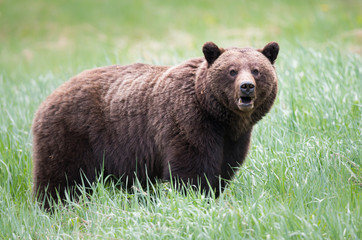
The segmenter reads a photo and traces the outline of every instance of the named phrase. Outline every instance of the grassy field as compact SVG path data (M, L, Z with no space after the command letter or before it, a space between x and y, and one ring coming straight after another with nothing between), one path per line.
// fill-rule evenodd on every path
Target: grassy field
M0 0L0 239L263 239L362 239L362 163L361 159L362 139L362 2L357 0L297 1L243 1L235 0L213 1L153 1L139 0L112 1L108 0L50 1ZM250 46L260 48L270 41L278 41L282 49L276 63L280 87L278 98L272 111L255 127L250 154L233 181L219 199L207 199L203 195L191 192L186 197L172 190L168 184L151 185L153 194L135 187L133 193L127 193L100 179L91 197L84 194L79 202L68 202L67 207L59 206L53 214L42 211L31 199L32 139L30 131L33 114L39 105L57 86L84 69L106 65L139 62L170 65L180 63L188 58L202 56L201 47L205 41L213 41L222 46Z

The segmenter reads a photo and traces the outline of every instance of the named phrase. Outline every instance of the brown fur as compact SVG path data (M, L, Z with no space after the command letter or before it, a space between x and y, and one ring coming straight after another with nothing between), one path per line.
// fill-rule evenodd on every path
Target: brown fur
M218 48L215 44L208 42L203 47L204 57L189 60L179 65L172 67L137 64L125 66L109 66L86 71L74 77L56 90L42 103L37 112L33 124L33 158L34 194L38 194L39 201L43 198L47 188L47 194L54 198L59 190L59 198L64 199L64 190L81 182L81 174L85 175L90 183L94 181L97 173L103 169L105 174L128 180L128 185L132 184L136 176L142 184L146 183L148 177L153 183L155 179L170 180L170 172L175 180L201 187L205 191L209 191L209 186L219 194L219 180L221 176L221 188L225 187L225 181L233 177L235 168L242 164L248 152L253 125L269 111L277 94L277 78L272 64L277 56L279 48L276 43L269 43L262 51L249 48ZM254 108L242 111L237 102L240 97L240 85L245 79L255 83L255 91ZM230 76L230 68L238 71L236 76ZM256 76L250 72L256 67L260 74Z

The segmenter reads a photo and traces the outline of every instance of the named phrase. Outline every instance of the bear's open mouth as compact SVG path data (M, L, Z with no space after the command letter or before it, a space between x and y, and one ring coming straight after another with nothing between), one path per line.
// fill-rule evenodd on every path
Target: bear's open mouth
M238 100L238 104L237 104L239 109L243 111L248 111L252 109L253 109L254 105L254 98L246 96L247 97L241 96Z
M240 99L243 104L247 104L251 103L252 99L251 97L240 97Z

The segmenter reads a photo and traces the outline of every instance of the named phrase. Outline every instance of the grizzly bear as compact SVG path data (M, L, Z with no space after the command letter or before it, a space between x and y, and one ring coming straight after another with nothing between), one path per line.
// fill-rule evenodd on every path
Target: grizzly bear
M33 136L33 192L41 202L47 196L64 199L66 191L83 182L92 183L100 171L105 175L111 175L130 187L136 179L143 185L158 180L171 180L179 185L193 187L207 193L213 192L217 197L234 174L236 168L242 164L248 152L253 126L270 110L277 95L277 76L273 65L279 51L279 45L275 42L268 43L263 49L241 48L220 48L212 42L207 42L203 46L204 57L191 59L177 66L156 66L139 63L125 66L116 65L84 71L59 87L42 103L35 115L32 128ZM45 200L45 206L49 208L49 203Z

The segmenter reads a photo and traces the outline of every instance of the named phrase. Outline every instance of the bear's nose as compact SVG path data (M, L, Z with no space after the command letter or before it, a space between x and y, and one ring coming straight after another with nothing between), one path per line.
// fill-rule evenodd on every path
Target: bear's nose
M254 92L255 86L252 82L248 81L244 81L246 82L242 82L240 86L240 88L241 92L247 95L249 95Z

